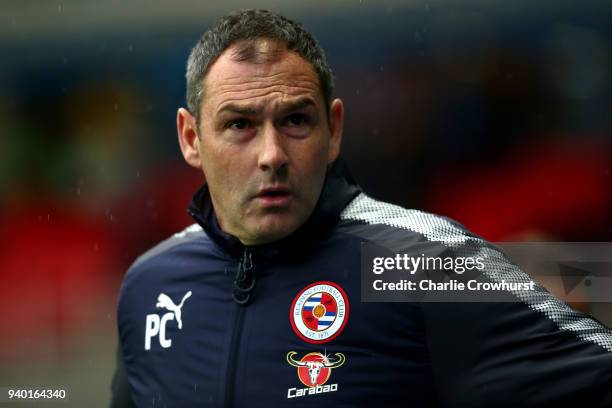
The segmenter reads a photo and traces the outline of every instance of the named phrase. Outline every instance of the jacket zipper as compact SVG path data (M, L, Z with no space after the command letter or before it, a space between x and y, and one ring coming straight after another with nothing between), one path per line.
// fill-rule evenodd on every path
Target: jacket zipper
M240 259L233 287L233 298L236 303L238 308L234 322L230 346L230 351L226 376L225 403L225 407L229 408L234 405L234 387L236 378L236 366L239 344L242 334L244 315L246 311L245 307L250 299L252 291L255 285L255 278L252 274L253 264L252 259L252 255L246 247Z

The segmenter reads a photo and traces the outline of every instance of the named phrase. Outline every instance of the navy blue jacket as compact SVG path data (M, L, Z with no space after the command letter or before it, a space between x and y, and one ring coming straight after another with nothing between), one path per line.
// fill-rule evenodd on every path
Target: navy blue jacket
M586 407L612 406L612 332L593 319L567 306L540 288L530 296L508 293L515 301L454 303L450 302L361 302L360 251L362 242L402 241L404 252L429 250L433 253L457 253L458 244L471 243L472 252L488 257L486 279L526 282L530 279L493 247L446 218L377 201L362 193L339 160L330 168L317 207L307 222L290 237L269 245L245 247L237 239L224 233L218 227L206 186L195 195L189 210L197 222L139 257L127 273L121 291L118 310L120 345L119 363L113 384L113 406L132 399L136 406L150 407L396 407L532 407L580 405Z

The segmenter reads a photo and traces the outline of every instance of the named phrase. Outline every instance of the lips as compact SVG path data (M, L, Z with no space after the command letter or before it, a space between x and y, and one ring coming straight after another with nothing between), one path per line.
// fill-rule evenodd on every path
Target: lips
M274 186L261 189L256 195L256 199L263 203L266 206L272 206L276 207L280 206L284 206L288 204L291 198L291 193L288 187L282 186Z

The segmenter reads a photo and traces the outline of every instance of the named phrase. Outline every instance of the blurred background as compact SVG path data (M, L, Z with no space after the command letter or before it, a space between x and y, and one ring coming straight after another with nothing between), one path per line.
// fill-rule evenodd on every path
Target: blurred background
M579 2L441 1L379 1L357 0L293 2L271 1L100 2L71 0L59 2L3 1L0 16L0 306L4 326L0 338L0 386L28 385L68 387L72 405L106 406L116 347L115 309L121 278L133 260L143 251L192 222L184 210L201 181L200 174L183 163L176 139L175 118L177 108L184 105L184 69L189 50L215 19L237 8L266 7L303 22L325 49L336 76L337 94L347 104L343 153L363 189L376 198L449 216L491 241L612 241L612 181L610 175L612 144L612 2ZM611 304L588 304L579 306L611 326Z

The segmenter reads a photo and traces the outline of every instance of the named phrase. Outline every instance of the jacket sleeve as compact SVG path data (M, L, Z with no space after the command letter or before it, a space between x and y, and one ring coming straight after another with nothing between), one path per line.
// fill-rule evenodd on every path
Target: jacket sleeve
M612 407L612 331L593 318L574 310L536 284L536 291L511 294L515 301L489 302L422 303L429 351L440 407L562 407ZM530 278L496 249L487 246L479 251L487 256L486 268L480 279L494 281L504 278L514 281L526 282Z
M111 397L110 408L131 408L135 407L132 398L129 384L128 382L126 369L124 364L120 345L117 349L117 363L116 368L111 385Z

